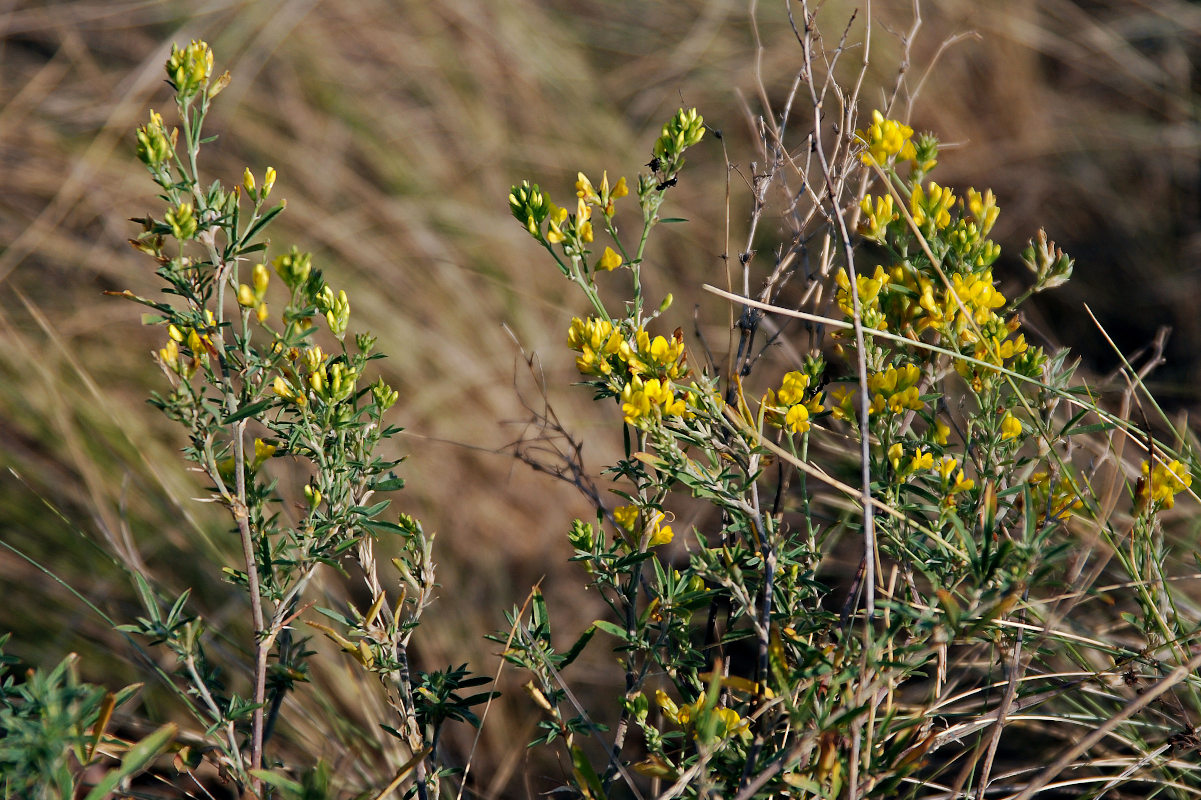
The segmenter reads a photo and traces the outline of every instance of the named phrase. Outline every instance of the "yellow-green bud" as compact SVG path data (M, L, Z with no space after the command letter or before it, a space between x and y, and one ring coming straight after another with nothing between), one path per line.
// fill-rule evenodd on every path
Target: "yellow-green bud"
M269 273L265 265L261 263L256 263L252 269L252 283L256 295L260 300L264 296L269 283Z
M276 272L291 290L295 290L307 281L311 270L311 254L301 251L294 245L289 253L280 255L272 261Z
M249 167L245 167L243 177L242 186L248 196L253 199L255 198L255 193L256 185L254 176Z
M239 305L245 308L254 308L257 304L257 299L253 290L248 284L240 284L237 293L237 301Z
M175 238L181 241L191 240L195 236L197 229L197 222L191 204L181 203L176 209L170 210L165 214L165 221L170 227Z
M669 309L672 304L674 299L672 294L669 292L660 304L658 308L659 312L662 313Z
M213 54L207 43L195 40L181 50L173 43L171 54L165 66L169 82L182 100L190 98L206 85L213 68Z
M271 192L277 176L276 171L273 167L268 166L265 171L261 197L260 199L265 200Z
M322 494L317 488L310 484L306 484L304 487L304 493L311 509L315 510L320 505L322 498Z
M386 411L397 402L399 395L398 391L388 386L381 377L372 387L373 396L381 412Z
M161 116L152 110L150 114L150 122L136 130L137 146L137 154L140 160L149 167L156 168L168 160L172 152L172 142L167 133Z

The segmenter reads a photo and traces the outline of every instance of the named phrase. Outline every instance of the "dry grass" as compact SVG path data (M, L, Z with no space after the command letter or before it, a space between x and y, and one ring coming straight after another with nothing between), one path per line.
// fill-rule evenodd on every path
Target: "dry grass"
M551 399L567 424L586 439L597 424L584 393L574 392L562 334L576 308L507 211L509 183L535 175L552 194L565 195L576 170L634 173L665 116L684 100L725 132L732 160L750 170L742 93L754 104L755 49L743 1L601 4L559 0L323 3L309 2L130 2L7 5L0 20L0 463L22 475L0 475L0 530L5 541L45 562L118 618L131 610L126 591L102 550L132 540L148 564L171 573L176 587L201 586L195 556L228 552L232 543L207 509L188 503L192 478L182 470L176 434L142 399L162 383L148 356L158 332L140 326L132 306L101 298L103 288L153 292L148 263L125 245L134 217L153 201L132 149L132 130L147 108L167 104L159 69L171 42L206 37L236 79L215 111L217 177L233 182L244 164L280 170L276 194L289 198L279 242L300 242L352 297L356 318L380 337L386 378L402 390L397 419L408 428L405 506L437 531L443 589L439 622L417 640L426 667L469 661L485 672L495 664L482 638L541 576L549 596L576 579L564 569L566 524L584 508L571 489L516 463L506 451L528 415L512 385L536 397L503 321L526 348L543 353ZM1143 344L1161 323L1176 329L1160 394L1185 406L1194 403L1201 330L1193 301L1201 239L1197 58L1201 9L1182 0L983 3L931 0L911 68L924 71L946 36L975 29L981 40L958 42L942 53L917 99L912 121L964 146L944 152L943 181L994 187L1004 210L999 235L1011 267L1022 244L1041 224L1078 259L1076 286L1034 322L1049 336L1084 350L1100 370L1115 362L1077 308L1086 299L1127 350ZM16 630L16 652L32 659L83 649L85 675L96 681L134 680L123 646L63 590L5 551L0 555L1 629ZM676 292L670 323L690 328L693 303L726 312L694 290L702 282L722 283L723 170L713 144L690 155L692 167L672 202L692 226L674 226L651 255L650 293ZM518 699L489 723L477 764L483 789L520 792L526 717ZM763 82L782 95L796 70L796 49L780 3L759 8ZM197 603L217 624L232 610L220 588L200 592ZM345 714L365 722L353 686L340 701ZM891 30L908 28L910 8L886 8ZM877 53L901 49L882 29ZM830 3L823 13L839 20L850 3ZM735 209L746 191L735 176ZM882 57L879 79L895 71Z

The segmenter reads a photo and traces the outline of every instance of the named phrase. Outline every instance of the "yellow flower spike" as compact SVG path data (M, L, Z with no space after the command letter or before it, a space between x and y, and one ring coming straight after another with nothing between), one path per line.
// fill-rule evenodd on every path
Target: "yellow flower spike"
M900 464L903 453L903 447L899 441L889 447L886 454L889 462L896 472L900 473Z
M1021 435L1023 429L1022 424L1012 413L1007 412L1001 422L1001 432L1003 441L1013 439Z
M865 130L857 131L856 135L860 142L867 146L866 151L859 156L865 165L875 164L884 166L892 156L896 156L903 160L915 158L916 151L912 142L913 128L893 120L886 119L879 110L873 110L872 115L873 123Z
M597 265L597 269L611 272L622 264L622 257L610 247L606 246L604 251Z

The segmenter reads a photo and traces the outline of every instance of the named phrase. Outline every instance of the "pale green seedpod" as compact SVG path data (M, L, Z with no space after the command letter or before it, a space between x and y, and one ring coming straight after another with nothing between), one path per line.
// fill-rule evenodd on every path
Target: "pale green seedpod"
M674 300L673 293L668 293L659 305L658 309L659 313L663 313L670 308Z

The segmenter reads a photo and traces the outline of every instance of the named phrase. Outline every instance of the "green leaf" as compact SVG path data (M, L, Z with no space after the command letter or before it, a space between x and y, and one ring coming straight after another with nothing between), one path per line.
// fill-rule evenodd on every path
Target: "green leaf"
M269 211L251 225L247 231L238 242L239 248L249 244L251 240L277 216L282 212L285 206L281 203Z
M683 218L671 217L673 218L663 218L659 220L659 223L664 224L685 223L690 220Z
M629 635L625 629L613 623L602 620L595 620L590 627L598 629L624 641L629 641Z
M253 416L275 404L277 401L275 397L248 404L237 410L232 414L222 420L221 425L227 425L245 418Z

